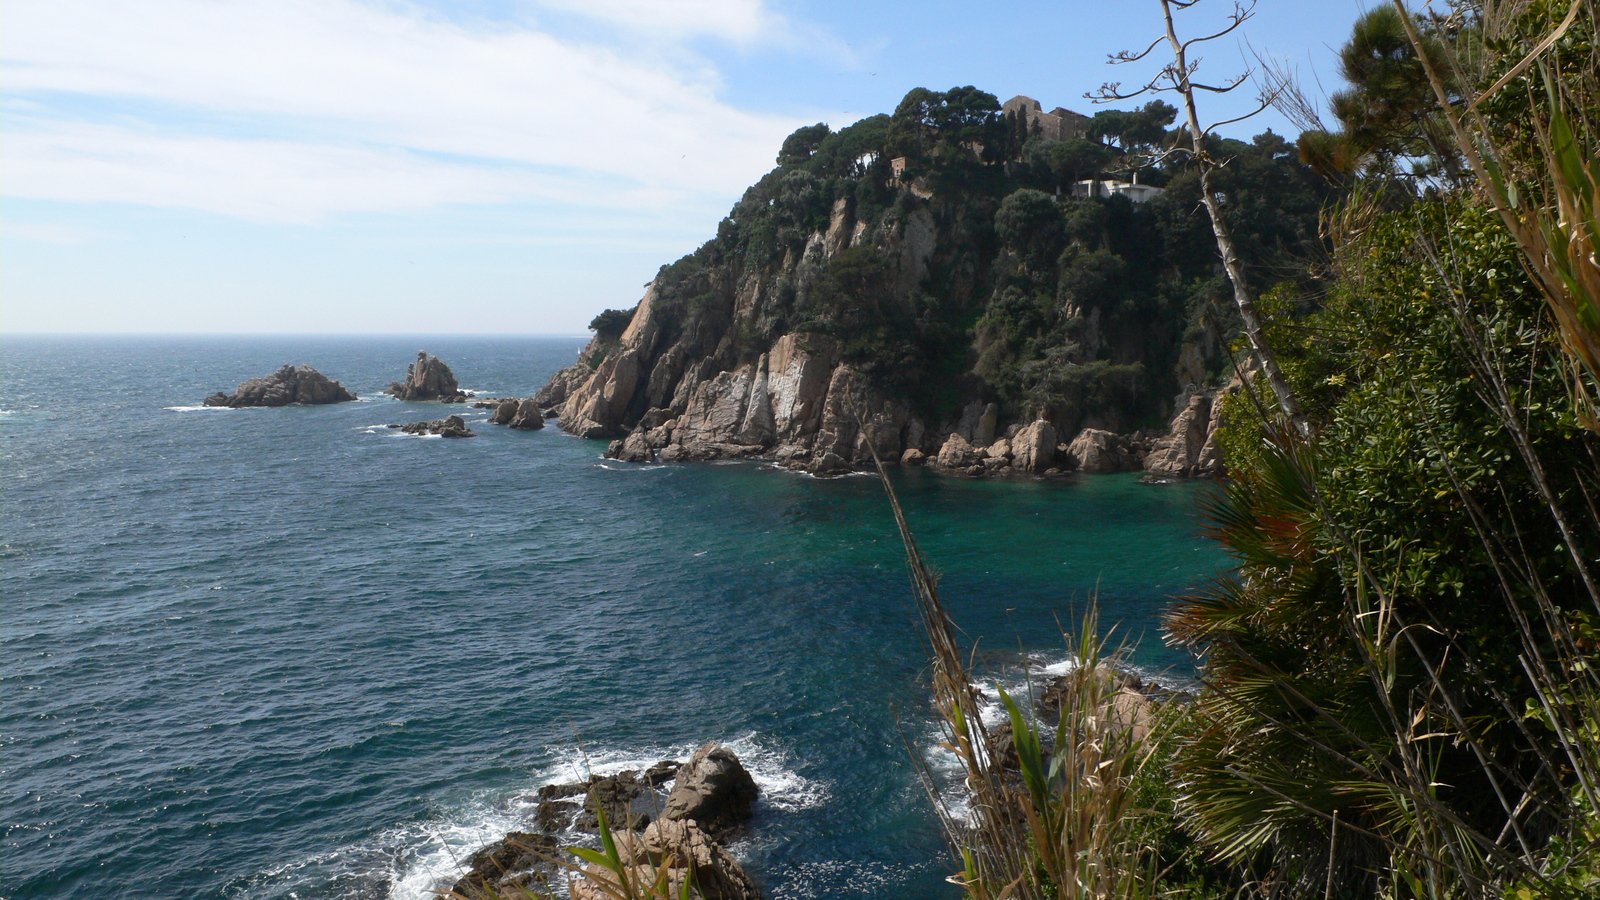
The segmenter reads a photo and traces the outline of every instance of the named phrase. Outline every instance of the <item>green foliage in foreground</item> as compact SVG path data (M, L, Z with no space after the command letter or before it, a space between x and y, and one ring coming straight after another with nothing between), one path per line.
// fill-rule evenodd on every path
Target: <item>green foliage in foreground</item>
M1426 118L1387 138L1381 105L1386 80L1379 71L1340 101L1365 148L1393 159L1431 152L1449 176L1396 211L1392 183L1364 184L1325 217L1336 251L1319 311L1293 320L1275 316L1268 333L1311 424L1309 435L1276 420L1257 386L1228 400L1224 441L1231 478L1211 510L1217 536L1237 557L1237 574L1176 605L1167 622L1169 637L1203 655L1205 690L1172 730L1124 747L1176 787L1153 817L1098 818L1098 839L1073 848L1125 877L1086 880L1047 844L1049 809L1089 815L1127 798L1131 785L1113 765L1090 799L1057 780L1013 798L969 775L991 798L981 828L953 831L970 897L1184 897L1222 888L1228 896L1376 898L1600 898L1600 404L1600 271L1592 249L1600 243L1600 64L1592 3L1538 2L1499 6L1463 4L1460 30L1383 13L1365 18L1352 44L1362 60L1375 48L1435 83L1408 86L1407 103ZM1092 731L1040 758L1030 748L1023 765L1067 772ZM1170 859L1205 859L1212 882L1199 888ZM1300 297L1287 287L1262 297L1263 308L1300 309ZM940 709L959 708L960 692L935 682ZM1433 56L1450 54L1446 77L1426 72ZM934 644L940 667L961 655ZM1423 54L1406 61L1399 39Z

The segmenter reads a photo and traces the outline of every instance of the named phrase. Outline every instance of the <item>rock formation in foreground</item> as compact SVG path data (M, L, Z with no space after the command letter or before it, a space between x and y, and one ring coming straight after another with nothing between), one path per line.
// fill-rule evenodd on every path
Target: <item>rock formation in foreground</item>
M358 400L357 396L308 365L285 365L272 374L244 382L231 394L218 391L204 400L204 405L214 407L278 407L290 405L319 405Z
M402 382L391 383L385 392L405 401L420 401L465 402L467 395L459 388L456 378L449 366L437 357L429 355L425 350L419 350L416 360L408 366L405 378Z
M657 871L665 867L674 895L687 879L695 896L707 900L757 900L762 894L722 844L751 817L758 787L732 751L714 742L701 747L687 762L663 761L643 771L629 770L570 783L546 785L538 791L534 826L538 831L515 831L471 856L468 871L455 882L448 896L472 899L521 895L521 891L543 888L560 880L561 871L553 861L564 858L558 848L572 831L597 833L598 811L603 811L634 884L653 880ZM597 900L614 896L615 874L591 865L573 888L573 900Z
M465 421L459 415L452 415L441 419L403 424L388 425L407 434L420 436L433 435L449 438L467 438L476 436L466 425Z

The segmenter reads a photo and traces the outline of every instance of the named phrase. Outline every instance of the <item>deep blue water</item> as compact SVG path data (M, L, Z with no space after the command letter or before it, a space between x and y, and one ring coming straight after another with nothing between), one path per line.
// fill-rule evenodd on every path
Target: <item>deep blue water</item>
M920 639L896 536L877 483L861 476L821 481L755 464L642 467L601 462L602 445L547 430L516 433L473 420L480 437L459 441L407 437L375 426L443 415L438 405L400 403L377 394L423 346L447 359L468 389L526 395L576 355L578 339L404 338L6 338L0 347L0 897L417 897L454 872L454 861L518 824L531 790L588 762L601 769L683 753L708 738L732 742L766 789L750 838L733 848L774 897L947 897L950 860L910 760L930 735ZM1142 664L1184 671L1188 662L1163 649L1153 625L1168 597L1220 570L1226 559L1199 535L1195 486L1148 486L1120 475L1054 483L965 481L914 471L897 475L909 513L958 620L994 665L1065 656L1059 631L1097 590L1104 621L1137 639ZM362 402L325 408L196 410L202 397L288 362L309 362L362 395Z

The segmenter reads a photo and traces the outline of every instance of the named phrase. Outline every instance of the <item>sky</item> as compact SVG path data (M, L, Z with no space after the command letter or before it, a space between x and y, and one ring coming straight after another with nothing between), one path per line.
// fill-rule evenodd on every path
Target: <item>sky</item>
M838 127L894 107L908 90L972 84L1004 100L1018 93L1090 114L1098 109L1082 96L1108 81L1143 82L1153 65L1107 66L1108 53L1143 46L1162 32L1157 0L1064 0L1010 3L763 0L8 0L0 10L0 332L167 333L580 334L600 309L632 307L658 268L702 244L746 187L769 171L784 136L818 120ZM1369 0L1262 0L1240 35L1209 45L1202 70L1215 79L1241 71L1251 52L1265 53L1297 72L1313 94L1338 89L1335 53ZM1196 35L1231 8L1231 0L1207 0L1178 21ZM1245 93L1203 100L1202 118L1221 121L1253 104ZM1293 137L1295 129L1271 111L1223 133L1242 138L1269 128Z

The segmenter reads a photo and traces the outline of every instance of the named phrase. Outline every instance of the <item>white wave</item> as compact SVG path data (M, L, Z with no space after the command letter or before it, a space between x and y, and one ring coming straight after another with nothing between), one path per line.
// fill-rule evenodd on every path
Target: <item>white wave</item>
M7 416L11 416L15 414L15 411L6 409L0 409L0 417Z
M627 463L614 465L606 462L595 463L595 467L614 472L652 471L671 468L668 464L647 464Z
M528 824L522 810L514 806L501 809L476 804L452 817L449 821L424 823L391 833L385 842L398 846L399 851L389 893L391 900L431 900L450 887L466 870L465 863L477 850L502 838L510 832L525 828Z
M163 407L163 410L181 412L220 411L233 411L235 408L224 406L188 405L176 405L172 406Z

